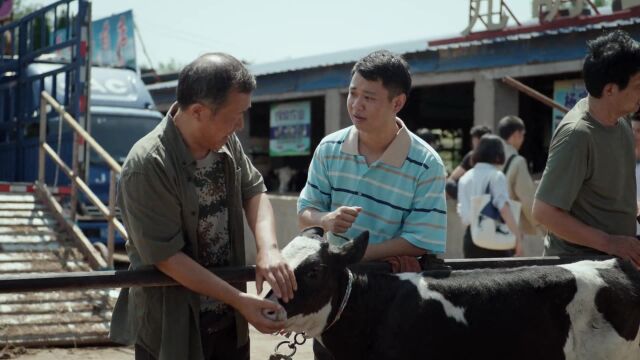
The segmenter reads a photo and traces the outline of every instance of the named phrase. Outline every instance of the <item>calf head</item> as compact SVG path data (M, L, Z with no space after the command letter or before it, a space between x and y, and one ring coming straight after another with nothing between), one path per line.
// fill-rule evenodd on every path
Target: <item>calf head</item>
M280 313L272 312L264 315L271 319L286 320L286 329L291 331L304 332L309 336L315 337L322 333L332 320L345 295L345 288L348 281L347 265L359 262L363 257L368 244L369 233L365 231L354 239L340 246L333 246L323 239L323 228L313 227L305 230L288 244L282 251L283 255L294 272L298 286L293 298L287 303L280 301L271 291L266 297L273 301L277 301L282 305L284 310Z

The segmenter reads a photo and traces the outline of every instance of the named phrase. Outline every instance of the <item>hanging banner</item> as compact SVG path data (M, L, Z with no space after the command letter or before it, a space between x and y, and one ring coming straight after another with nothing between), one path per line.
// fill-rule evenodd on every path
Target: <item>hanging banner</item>
M0 21L2 21L6 20L10 18L12 13L13 0L0 0Z
M273 104L270 110L270 131L269 154L274 157L283 156L301 156L310 154L311 105L310 101Z
M114 67L124 67L133 69L137 69L134 35L134 31L133 12L130 10L125 12L101 19L92 22L92 64L97 66Z
M588 94L583 80L577 79L575 80L563 80L554 82L554 101L565 106L566 108L571 109L574 107L577 102L583 98L587 97ZM561 111L554 108L552 115L552 134L554 133L558 124L563 118L565 114Z

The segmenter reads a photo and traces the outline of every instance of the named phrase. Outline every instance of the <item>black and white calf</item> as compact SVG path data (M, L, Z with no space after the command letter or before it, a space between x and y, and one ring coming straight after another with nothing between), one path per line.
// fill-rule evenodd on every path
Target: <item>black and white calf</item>
M640 360L640 273L627 262L612 260L598 262L586 261L557 266L526 267L513 269L458 271L436 278L417 273L394 274L352 274L345 266L360 261L368 244L368 232L341 247L334 247L321 240L322 229L307 229L283 250L284 256L295 271L298 287L293 300L283 306L286 312L270 316L286 319L287 329L305 333L316 338L339 360L372 359L477 359L542 360L565 359Z

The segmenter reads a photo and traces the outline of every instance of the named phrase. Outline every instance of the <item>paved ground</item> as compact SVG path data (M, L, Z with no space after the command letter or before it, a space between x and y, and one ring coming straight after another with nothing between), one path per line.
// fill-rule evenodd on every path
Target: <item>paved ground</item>
M103 347L101 348L79 348L67 349L63 348L41 349L8 349L0 350L0 359L40 360L131 360L135 357L132 349L128 347ZM278 342L285 340L283 337L261 334L251 326L250 330L251 346L251 359L258 360L267 360L269 356L273 351ZM309 340L303 346L298 348L294 360L313 360L311 348L311 341ZM255 283L248 283L249 291L255 293Z

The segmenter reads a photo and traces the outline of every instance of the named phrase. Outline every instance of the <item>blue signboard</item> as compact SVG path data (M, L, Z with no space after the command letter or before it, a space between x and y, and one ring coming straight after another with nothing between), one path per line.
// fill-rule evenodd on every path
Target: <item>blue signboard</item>
M588 95L583 80L562 80L554 82L554 101L564 106L569 109L573 108L577 102ZM554 132L558 124L563 118L565 114L561 111L554 108L552 118L552 133Z
M301 156L310 154L311 101L304 101L302 102L296 102L276 104L271 106L270 115L270 137L269 152L270 156Z

